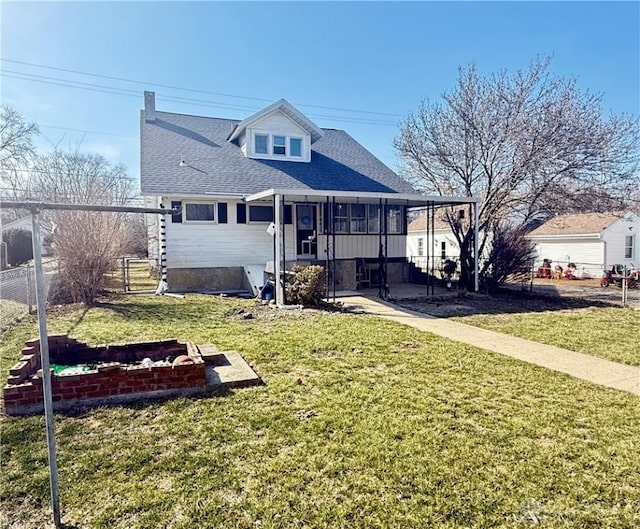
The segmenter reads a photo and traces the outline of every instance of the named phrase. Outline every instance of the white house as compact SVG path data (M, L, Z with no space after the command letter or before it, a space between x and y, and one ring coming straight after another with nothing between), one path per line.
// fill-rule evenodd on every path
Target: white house
M167 218L164 241L157 220L149 224L150 256L166 256L166 278L169 289L178 291L201 290L242 290L262 283L262 272L268 269L278 277L293 263L324 265L335 290L357 288L358 267L383 265L387 282L402 281L406 264L407 208L432 204L462 204L474 201L467 198L423 197L343 130L320 128L283 98L241 121L156 111L154 92L145 92L145 108L141 113L141 191L147 205L179 209L180 213Z
M433 226L429 223L426 214L422 214L408 224L407 235L407 258L421 268L424 263L433 257L439 263L447 258L456 261L460 258L460 249L456 238L448 223L440 217L436 215L434 219ZM432 233L434 238L430 241Z
M534 243L539 263L544 259L552 260L552 269L557 263L564 267L571 263L576 264L576 276L600 277L604 268L616 264L635 266L640 264L639 254L640 248L638 237L640 230L640 218L631 212L620 213L593 213L561 215L553 218L528 234L527 238Z

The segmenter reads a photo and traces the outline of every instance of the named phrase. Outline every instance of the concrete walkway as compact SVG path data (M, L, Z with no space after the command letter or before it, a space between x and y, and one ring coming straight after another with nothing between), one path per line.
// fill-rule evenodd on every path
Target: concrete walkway
M617 363L589 355L535 342L429 315L394 306L385 302L361 296L348 296L340 299L345 306L400 323L456 341L482 348L556 371L568 374L574 377L604 386L628 392L640 396L640 368Z

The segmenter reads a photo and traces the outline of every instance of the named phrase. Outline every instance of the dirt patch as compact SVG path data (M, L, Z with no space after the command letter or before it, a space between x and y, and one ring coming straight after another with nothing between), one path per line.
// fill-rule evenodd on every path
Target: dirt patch
M397 301L397 305L434 316L443 318L479 314L493 314L535 312L574 309L583 309L589 307L620 306L620 300L618 296L608 295L593 287L543 289L539 287L534 287L534 292L520 291L519 287L507 287L495 295L480 294L461 292L457 297L439 298L422 298Z

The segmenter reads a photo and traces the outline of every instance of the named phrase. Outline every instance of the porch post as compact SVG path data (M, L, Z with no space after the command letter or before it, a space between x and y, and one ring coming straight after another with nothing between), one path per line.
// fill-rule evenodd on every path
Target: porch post
M274 213L275 235L275 240L276 252L274 265L275 281L275 296L276 304L284 304L284 292L282 278L283 269L282 265L283 251L282 227L281 200L281 196L277 194L274 197Z
M479 218L478 205L477 201L473 203L474 217L474 291L477 292L479 291L479 254L478 256L479 249L478 230Z

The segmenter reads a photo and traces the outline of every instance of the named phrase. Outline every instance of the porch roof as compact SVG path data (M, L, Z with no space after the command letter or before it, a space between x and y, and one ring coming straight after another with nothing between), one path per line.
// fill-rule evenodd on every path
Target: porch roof
M284 196L285 200L296 201L317 201L328 198L334 198L342 202L352 202L372 200L385 200L390 204L398 204L410 207L416 207L434 205L447 206L445 205L472 204L477 203L477 197L454 197L430 196L417 194L374 192L348 191L339 190L297 189L278 189L272 188L245 197L246 202L261 200L278 195Z

